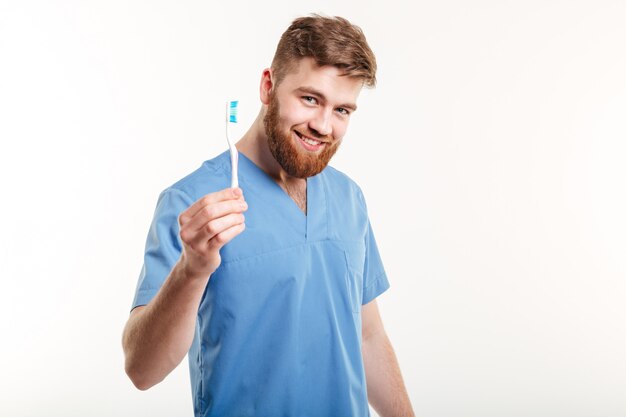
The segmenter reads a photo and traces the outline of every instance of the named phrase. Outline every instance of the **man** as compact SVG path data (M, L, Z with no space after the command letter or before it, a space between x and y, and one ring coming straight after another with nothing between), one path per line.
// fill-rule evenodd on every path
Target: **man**
M381 416L409 416L413 414L394 353L383 327L375 298L389 287L359 187L345 175L327 165L343 138L362 86L374 86L376 61L360 29L344 19L313 16L296 19L281 38L271 67L263 71L260 87L261 112L238 144L240 188L230 188L230 162L227 151L161 193L148 237L144 262L132 310L123 337L127 373L137 388L145 390L164 379L188 352L195 414L199 416L369 416L368 400Z

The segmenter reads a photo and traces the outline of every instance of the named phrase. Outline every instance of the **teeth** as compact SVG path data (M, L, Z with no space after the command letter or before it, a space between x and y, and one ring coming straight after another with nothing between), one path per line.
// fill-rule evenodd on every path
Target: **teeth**
M319 145L323 142L319 141L317 141L304 136L298 132L296 132L297 136L303 141L310 145L315 146Z
M307 143L314 146L318 145L322 142L310 139L303 136L301 136L302 140Z

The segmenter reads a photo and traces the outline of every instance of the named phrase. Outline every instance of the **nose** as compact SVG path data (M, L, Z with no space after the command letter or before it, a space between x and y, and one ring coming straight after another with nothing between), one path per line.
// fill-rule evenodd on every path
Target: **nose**
M332 134L331 115L332 110L320 109L316 114L314 118L309 122L309 128L317 133L321 136L326 136Z

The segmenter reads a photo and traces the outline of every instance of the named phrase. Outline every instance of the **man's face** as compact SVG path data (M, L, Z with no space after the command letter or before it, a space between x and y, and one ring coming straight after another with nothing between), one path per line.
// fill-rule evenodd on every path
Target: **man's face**
M305 178L316 175L324 169L337 150L346 131L351 113L356 110L356 101L363 84L361 80L340 75L341 71L337 68L329 66L318 67L312 58L304 58L299 61L296 71L287 74L279 85L272 88L267 106L267 111L263 121L271 153L284 170L292 177Z

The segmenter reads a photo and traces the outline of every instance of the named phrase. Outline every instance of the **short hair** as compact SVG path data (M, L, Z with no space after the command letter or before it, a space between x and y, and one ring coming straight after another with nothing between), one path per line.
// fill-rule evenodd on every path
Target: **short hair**
M333 66L343 70L343 75L361 79L367 87L374 87L376 83L376 71L377 67L375 56L369 46L361 29L344 18L340 17L327 17L316 14L295 19L281 37L276 50L271 66L275 78L274 82L277 86L289 72L294 71L297 63L301 58L312 57L319 66Z

